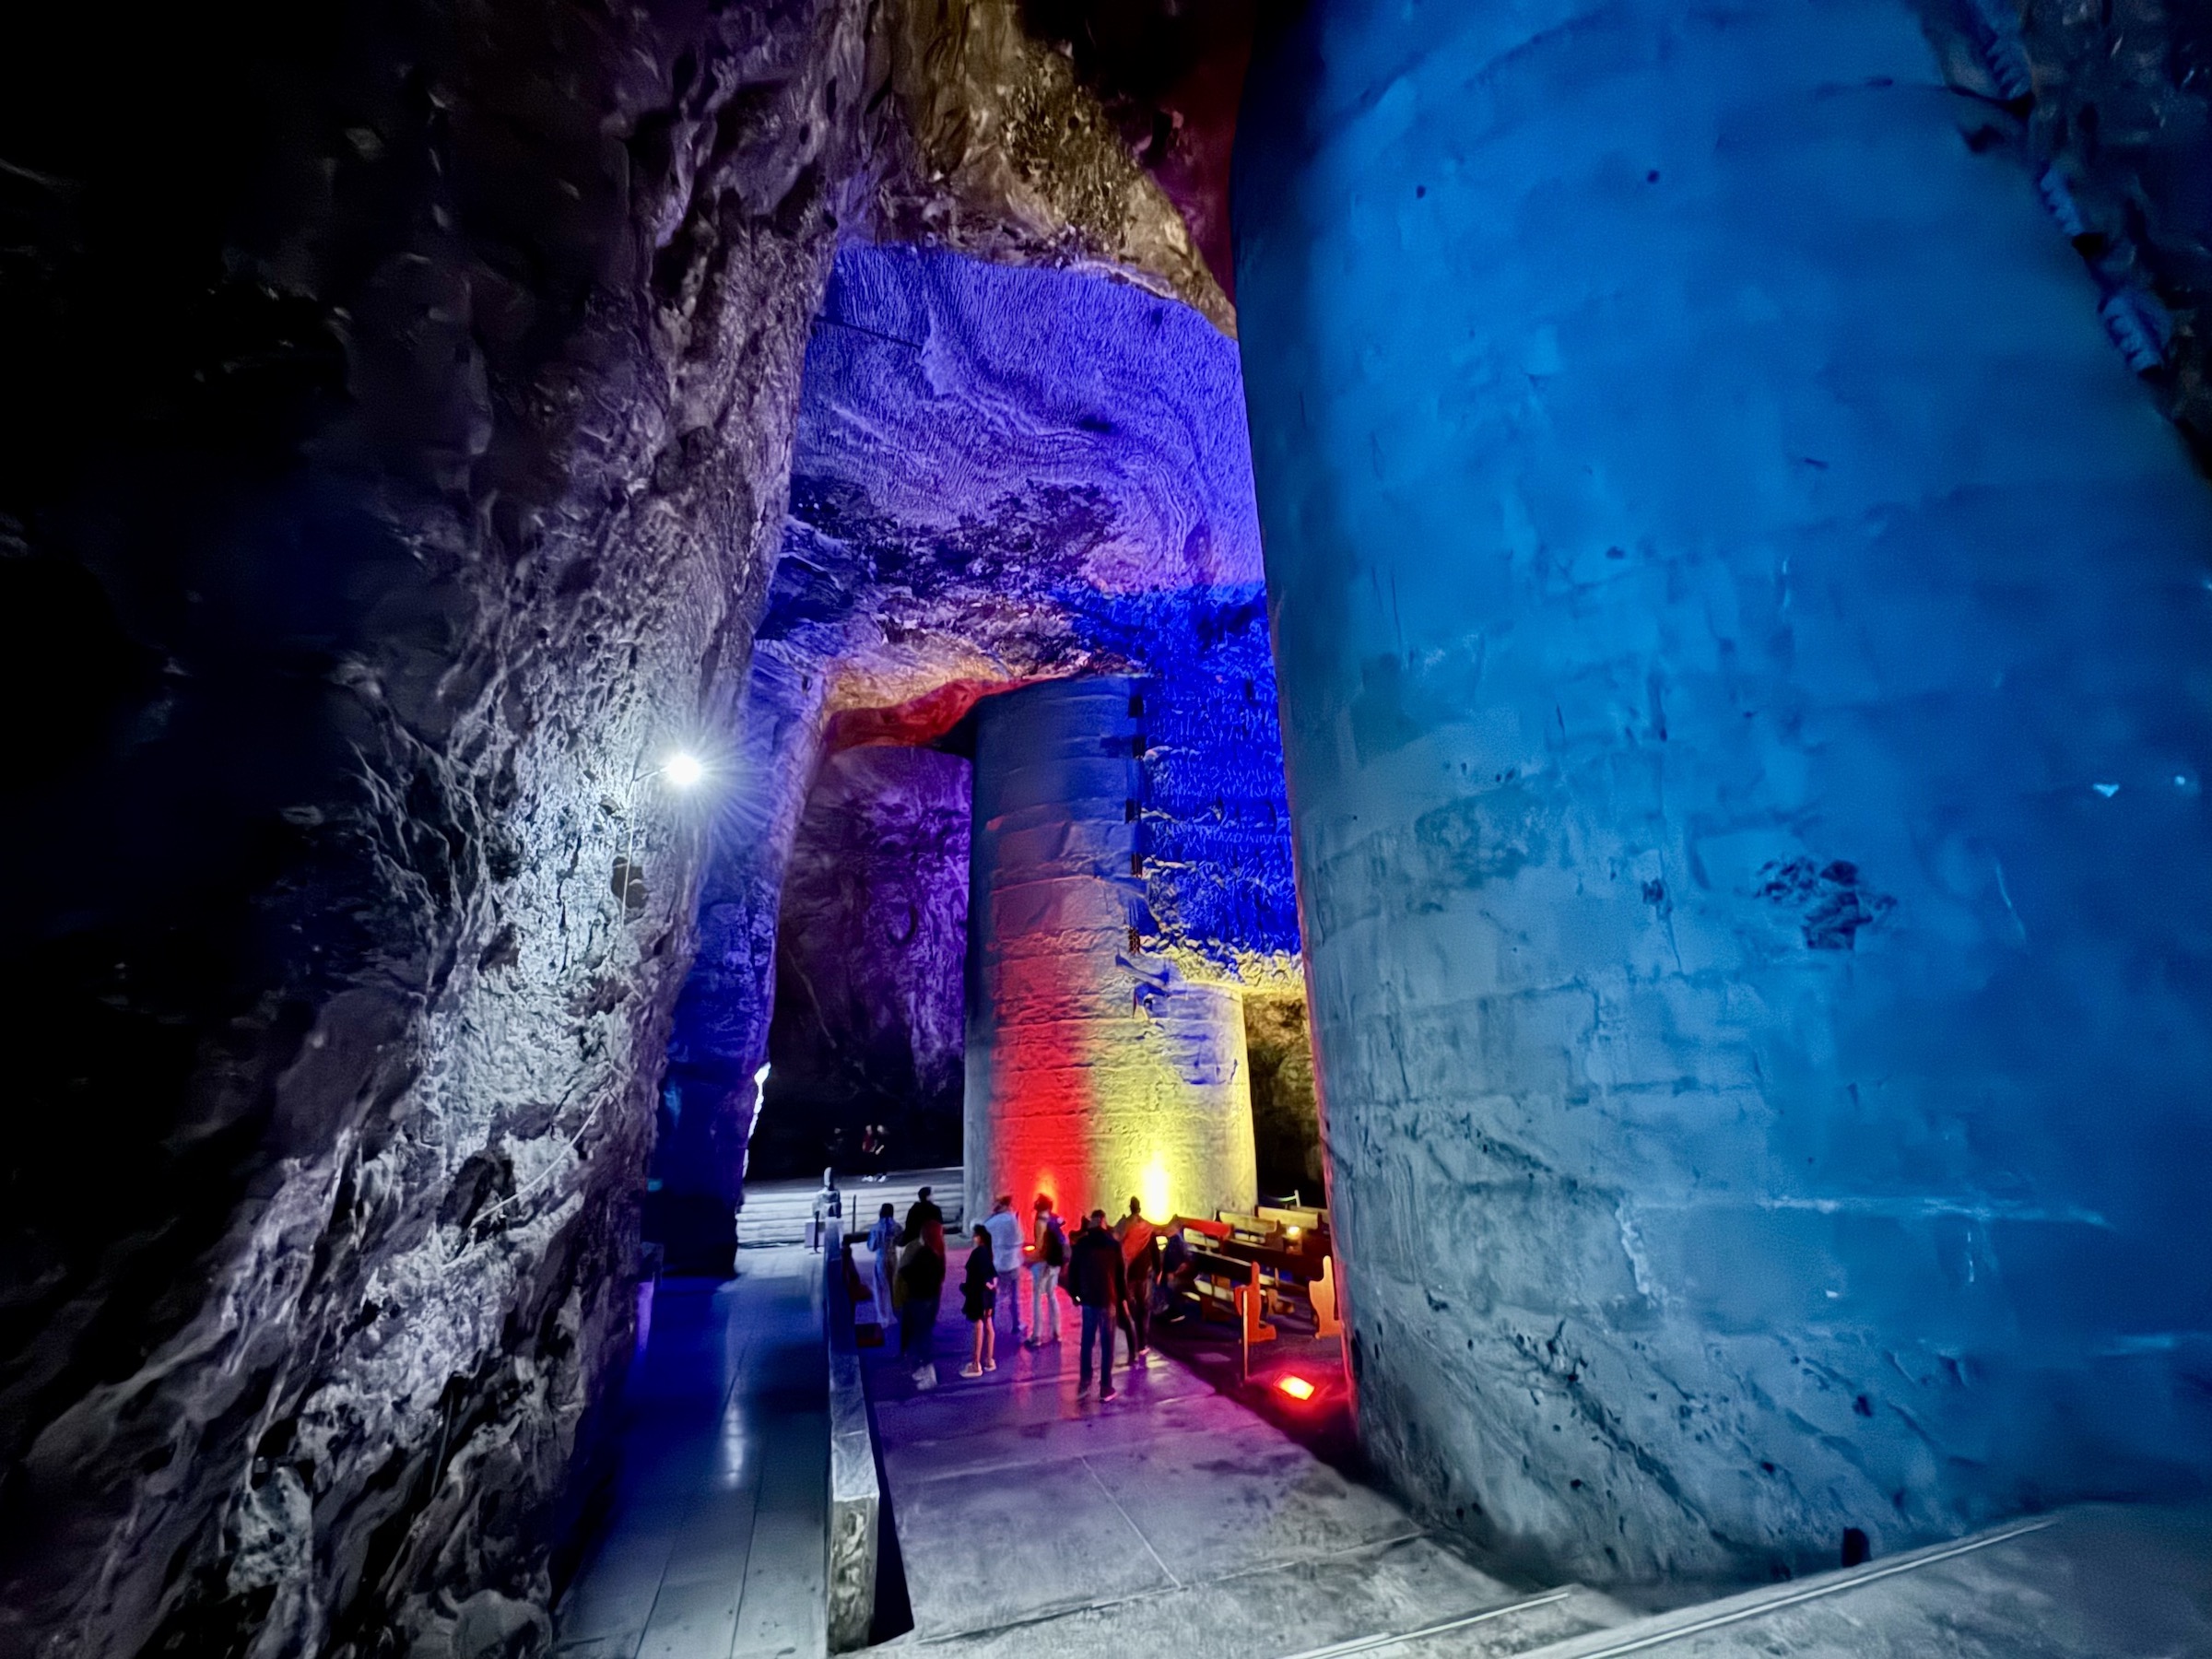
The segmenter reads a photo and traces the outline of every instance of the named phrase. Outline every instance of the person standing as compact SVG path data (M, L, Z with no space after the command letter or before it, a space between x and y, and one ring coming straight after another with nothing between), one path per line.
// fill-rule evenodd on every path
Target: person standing
M898 1233L892 1204L885 1203L880 1206L878 1218L868 1234L867 1242L872 1254L872 1288L877 1324L888 1342L895 1320L890 1280L895 1267Z
M1056 1343L1061 1339L1061 1314L1056 1295L1060 1276L1068 1260L1067 1241L1049 1194L1040 1193L1033 1205L1032 1255L1030 1265L1031 1284L1031 1328L1027 1346L1035 1349L1047 1341ZM1050 1335L1044 1335L1049 1315Z
M1020 1224L1012 1212L1012 1195L1003 1194L996 1198L991 1214L983 1224L992 1239L998 1298L1008 1312L1011 1339L1018 1344L1022 1337L1018 1277L1024 1253Z
M935 1388L937 1379L932 1352L935 1328L946 1272L942 1258L923 1235L906 1235L901 1244L897 1280L901 1340L900 1356L910 1367L918 1391Z
M1127 1282L1120 1241L1106 1229L1104 1209L1093 1210L1069 1251L1070 1289L1081 1311L1081 1352L1077 1397L1088 1391L1094 1339L1100 1352L1100 1402L1112 1399L1116 1392L1112 1382L1112 1356L1116 1318L1127 1297Z
M906 1237L922 1239L938 1258L941 1277L947 1262L947 1252L944 1233L944 1216L940 1207L933 1202L929 1185L918 1188L916 1202L909 1208L904 1231Z
M1140 1196L1131 1196L1127 1215L1112 1229L1122 1249L1127 1281L1127 1299L1120 1324L1128 1342L1132 1366L1147 1354L1152 1298L1157 1265L1156 1246L1157 1229L1142 1215Z
M971 1327L971 1354L960 1375L972 1379L995 1369L994 1353L995 1334L994 1314L994 1287L997 1276L993 1235L986 1224L979 1223L972 1228L973 1245L967 1258L962 1287L962 1309Z

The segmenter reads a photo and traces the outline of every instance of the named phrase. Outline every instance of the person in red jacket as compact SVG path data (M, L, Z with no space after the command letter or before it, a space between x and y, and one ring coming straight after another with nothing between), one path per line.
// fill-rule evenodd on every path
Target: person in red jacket
M1111 1400L1116 1393L1112 1381L1112 1357L1116 1319L1127 1300L1129 1288L1120 1242L1107 1228L1104 1210L1093 1210L1070 1248L1067 1274L1069 1292L1081 1310L1081 1351L1078 1398L1088 1391L1094 1339L1100 1353L1100 1401Z
M1127 1299L1119 1322L1128 1344L1132 1368L1147 1353L1152 1294L1158 1263L1157 1229L1142 1213L1140 1196L1131 1196L1127 1214L1112 1230L1121 1244L1127 1279Z

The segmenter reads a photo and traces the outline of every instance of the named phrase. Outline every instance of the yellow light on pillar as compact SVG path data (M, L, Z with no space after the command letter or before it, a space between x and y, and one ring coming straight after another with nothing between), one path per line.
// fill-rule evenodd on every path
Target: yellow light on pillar
M1155 1221L1164 1220L1174 1215L1171 1206L1171 1190L1170 1175L1162 1161L1156 1156L1144 1170L1140 1182L1140 1194L1146 1215Z

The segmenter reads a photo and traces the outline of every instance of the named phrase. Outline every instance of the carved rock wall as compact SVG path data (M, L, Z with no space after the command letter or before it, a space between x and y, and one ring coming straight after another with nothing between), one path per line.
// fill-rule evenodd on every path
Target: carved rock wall
M2100 319L2100 292L2013 155L1966 143L1916 16L1890 0L1405 8L1316 5L1254 78L1240 138L1239 287L1331 1173L1367 1445L1432 1512L1551 1573L1624 1580L1831 1565L1847 1527L1886 1550L2069 1498L2200 1491L2212 1480L2212 1265L2195 1250L2212 1052L2212 828L2204 810L2212 500Z
M667 1012L688 956L700 824L636 773L728 713L781 520L802 348L830 265L837 185L860 166L849 106L865 74L859 6L825 2L716 13L504 6L317 9L276 20L179 13L134 30L65 7L17 7L5 22L0 329L10 384L0 464L0 616L14 707L55 710L8 777L0 830L10 868L41 870L8 907L4 971L11 1070L0 1327L0 1649L29 1655L505 1653L541 1631L561 1491L629 1338L631 1253Z

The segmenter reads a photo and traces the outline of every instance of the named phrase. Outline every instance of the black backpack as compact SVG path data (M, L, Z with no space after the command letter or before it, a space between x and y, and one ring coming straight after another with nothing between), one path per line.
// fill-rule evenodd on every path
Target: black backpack
M1065 1237L1060 1223L1056 1218L1049 1218L1046 1223L1042 1259L1046 1266L1056 1268L1065 1267L1067 1259L1067 1248Z

